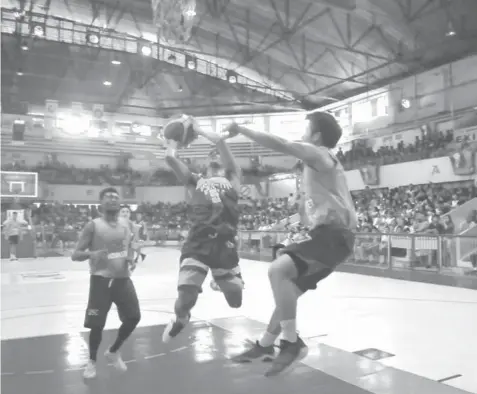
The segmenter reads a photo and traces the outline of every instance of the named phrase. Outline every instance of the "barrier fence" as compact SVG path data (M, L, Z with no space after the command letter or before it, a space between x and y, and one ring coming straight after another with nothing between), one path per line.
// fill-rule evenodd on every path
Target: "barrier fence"
M458 274L466 274L477 270L477 237L457 235L403 234L357 233L354 252L345 264L364 265L381 269L422 269L445 273ZM70 255L80 235L80 231L73 229L68 230L45 226L35 226L33 230L23 231L17 252L18 258L31 257L42 257L65 256ZM240 231L238 235L238 247L242 257L259 260L270 261L273 256L275 246L285 241L289 234L283 231ZM148 228L143 237L144 246L179 245L187 234L178 230L158 228ZM8 258L8 246L2 237L2 258Z
M356 233L356 240L353 253L345 264L353 264L371 266L384 269L422 269L453 273L464 274L475 271L477 267L477 238L472 236L444 235L362 233ZM239 235L239 247L244 257L262 260L271 260L273 256L273 246L284 241L288 236L287 232L271 231L266 232L260 231L242 231Z

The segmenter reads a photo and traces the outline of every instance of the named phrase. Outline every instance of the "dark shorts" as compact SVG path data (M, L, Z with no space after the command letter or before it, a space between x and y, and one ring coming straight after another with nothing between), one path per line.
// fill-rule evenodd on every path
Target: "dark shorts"
M309 232L310 238L304 241L292 244L282 249L280 254L287 254L293 259L298 271L298 277L295 282L299 289L304 292L311 289L316 289L317 283L328 276L335 270L336 266L344 262L353 252L355 237L354 233L350 229L329 225L322 225Z
M198 237L194 238L188 237L184 243L181 252L181 262L187 258L193 258L201 262L211 269L231 269L236 267L239 262L239 258L236 241L235 241L234 237L226 237L216 236L215 238L211 237Z
M130 319L141 319L139 303L133 282L130 278L121 278L113 279L100 276L91 275L90 280L89 298L84 323L84 327L89 328L104 327L109 311L113 303L116 305L120 320L123 321Z
M9 244L13 245L17 245L19 242L19 235L11 235L13 236L9 236L8 239Z
M183 246L180 261L180 267L178 283L178 289L189 287L197 288L200 293L204 281L210 269L215 281L224 292L232 292L241 291L243 287L243 282L239 265L239 257L236 242L232 236L224 237L218 236L214 238L210 237L205 237L187 238Z

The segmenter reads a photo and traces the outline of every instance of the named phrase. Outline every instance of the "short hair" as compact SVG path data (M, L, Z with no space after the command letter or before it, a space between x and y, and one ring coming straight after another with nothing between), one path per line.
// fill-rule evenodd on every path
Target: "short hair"
M108 187L102 190L101 191L99 195L99 199L102 200L105 194L108 193L115 193L119 195L119 193L117 189L113 187Z
M307 117L308 121L309 119L312 135L318 132L322 133L321 134L322 144L326 147L331 149L335 148L342 135L342 129L335 118L331 114L324 112L312 112Z

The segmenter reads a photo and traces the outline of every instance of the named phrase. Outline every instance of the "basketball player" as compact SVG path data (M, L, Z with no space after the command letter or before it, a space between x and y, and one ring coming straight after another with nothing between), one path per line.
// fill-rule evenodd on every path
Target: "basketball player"
M303 192L299 202L303 204L302 217L302 224L310 227L309 235L304 239L293 243L280 250L279 255L269 267L269 278L276 306L267 329L261 339L245 352L234 359L238 362L245 362L274 355L274 343L281 332L282 338L278 355L265 375L272 376L278 374L307 354L307 346L297 334L296 321L297 300L304 292L316 288L318 282L330 275L338 264L342 263L351 254L354 244L354 235L352 230L356 227L357 221L353 203L346 181L344 169L331 151L337 145L342 133L341 128L331 115L324 113L313 113L308 116L309 124L301 142L286 140L269 133L255 131L233 124L227 128L232 135L239 133L268 148L302 160L304 165L302 182Z
M188 167L176 156L177 143L167 140L166 162L186 187L189 194L188 210L191 227L182 248L180 260L180 269L178 283L178 297L175 303L175 316L165 329L162 341L167 342L179 334L190 320L192 310L202 289L202 285L210 269L215 280L230 307L235 308L241 307L243 283L238 264L239 260L235 238L237 231L239 216L239 208L238 204L240 185L241 171L225 141L216 133L203 130L194 122L194 128L201 135L216 145L216 149L209 155L206 175L202 177L192 174Z
M127 368L118 351L121 346L134 330L140 320L140 313L139 304L134 285L130 277L133 254L131 246L133 235L127 222L119 218L120 203L118 191L114 188L110 187L101 191L100 200L102 216L93 220L86 225L81 235L77 246L72 256L72 261L82 261L89 260L91 276L90 281L89 297L85 319L84 326L90 329L89 344L90 359L84 371L84 378L89 379L96 377L96 366L97 354L102 338L102 334L108 313L113 303L116 305L122 324L119 328L117 338L113 345L106 351L105 355L117 370L124 372Z
M18 260L17 255L17 246L19 242L21 234L22 228L27 227L29 222L19 219L17 212L13 212L11 218L6 220L3 224L5 238L9 243L10 261L14 261Z
M119 217L125 221L133 235L134 242L132 244L133 249L136 255L133 261L134 265L130 267L133 272L137 263L140 257L142 262L145 259L146 255L141 253L140 236L140 232L141 226L136 224L130 219L131 215L131 211L128 206L124 206L120 208Z

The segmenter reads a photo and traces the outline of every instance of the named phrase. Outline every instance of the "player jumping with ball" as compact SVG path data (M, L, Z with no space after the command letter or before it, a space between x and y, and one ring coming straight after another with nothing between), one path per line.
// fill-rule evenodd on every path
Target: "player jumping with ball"
M178 285L178 297L175 303L175 316L165 328L162 341L167 342L178 335L189 322L192 309L196 303L204 281L210 269L215 281L222 291L229 306L236 308L241 307L243 283L238 263L239 259L235 240L239 218L239 208L238 204L240 187L241 171L224 139L218 134L201 129L192 118L184 117L180 120L172 122L183 122L183 125L174 123L185 130L192 130L212 142L216 147L209 156L206 176L201 177L192 173L186 165L177 156L177 148L184 147L175 140L166 140L166 162L186 187L190 197L188 207L188 211L191 227L181 251ZM165 138L168 139L167 126L164 131Z
M255 131L233 124L228 127L229 134L240 134L268 148L301 159L304 165L302 182L303 194L299 200L304 209L300 209L302 223L311 229L307 238L299 241L295 241L281 250L280 256L271 263L269 270L269 278L276 306L266 331L261 338L254 346L235 358L239 363L274 355L274 343L281 332L282 338L279 353L265 376L273 376L279 374L296 361L302 359L307 353L307 346L297 334L296 321L297 300L306 290L316 289L317 283L332 273L338 264L343 263L353 250L354 242L353 230L356 226L357 222L354 206L347 184L344 169L331 151L336 145L342 134L341 128L333 117L326 113L313 113L308 116L309 124L301 142L288 141L269 133Z

